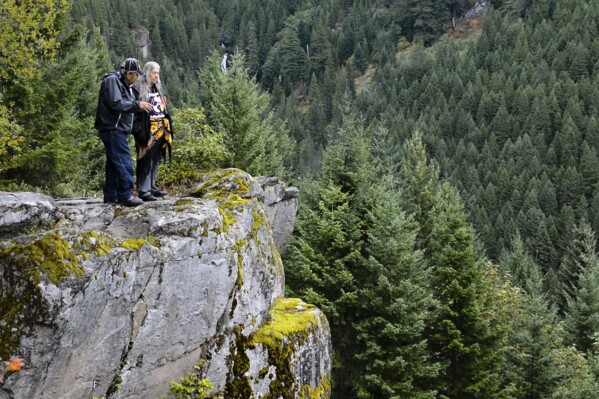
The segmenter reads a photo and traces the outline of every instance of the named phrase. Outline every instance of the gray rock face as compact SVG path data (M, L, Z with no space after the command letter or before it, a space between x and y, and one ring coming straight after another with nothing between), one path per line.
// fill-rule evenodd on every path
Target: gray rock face
M262 187L264 191L264 202L269 220L272 227L275 244L279 252L283 254L286 245L293 231L294 227L295 217L298 209L299 195L299 190L294 187L287 188L277 177L258 177L256 179Z
M331 366L330 336L326 319L318 309L299 300L283 298L284 272L264 203L274 185L265 190L250 176L238 170L226 170L204 175L202 182L187 198L169 198L133 208L105 205L96 200L86 199L63 201L27 193L0 193L1 225L4 240L0 242L0 283L2 320L0 324L0 358L15 354L25 358L25 369L11 375L0 391L0 398L78 399L95 397L120 399L155 398L167 394L169 383L193 373L192 380L208 379L216 397L233 398L285 397L328 398ZM42 231L25 235L21 232L34 227ZM18 227L17 234L8 235L13 225ZM288 207L282 197L277 201Z
M55 205L53 198L44 195L33 193L16 193L0 192L0 237L17 233L28 227L35 226L44 226L56 220Z

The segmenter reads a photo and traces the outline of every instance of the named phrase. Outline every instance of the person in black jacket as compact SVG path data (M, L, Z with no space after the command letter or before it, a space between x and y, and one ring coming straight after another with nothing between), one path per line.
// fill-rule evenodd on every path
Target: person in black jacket
M149 102L137 101L132 91L131 86L138 78L141 73L138 60L134 58L127 58L122 64L119 72L114 71L106 74L101 83L94 127L98 130L106 150L106 163L105 168L106 178L103 191L104 197L104 203L118 203L128 206L139 206L143 201L133 195L134 182L132 158L128 143L127 136L132 131L134 114L141 111L149 112L153 108Z
M143 70L144 74L133 86L134 91L140 101L148 101L152 106L152 110L148 113L137 113L133 133L136 140L137 160L137 188L139 197L144 201L154 201L159 197L167 196L167 192L156 186L156 179L161 159L165 157L167 149L170 153L172 138L172 120L167 109L166 100L160 80L160 65L155 62L147 62Z

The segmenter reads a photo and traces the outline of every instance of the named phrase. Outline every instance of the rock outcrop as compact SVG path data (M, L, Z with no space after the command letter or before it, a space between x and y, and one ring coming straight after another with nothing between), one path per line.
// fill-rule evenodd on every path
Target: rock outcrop
M272 179L262 180L264 187L240 170L223 170L201 176L201 182L188 196L147 203L134 209L105 204L93 199L59 200L31 193L0 193L0 314L0 359L16 354L25 358L26 368L10 376L0 391L0 398L68 399L95 398L141 399L166 398L172 381L189 390L207 389L217 398L329 398L331 362L330 337L326 318L318 309L297 299L283 298L284 272L279 252L291 232L297 202L297 192Z

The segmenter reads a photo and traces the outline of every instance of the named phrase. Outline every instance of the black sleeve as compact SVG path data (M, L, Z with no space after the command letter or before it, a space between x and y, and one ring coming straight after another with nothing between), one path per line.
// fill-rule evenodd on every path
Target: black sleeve
M109 104L110 108L117 111L124 112L136 112L140 111L139 103L136 101L132 101L126 98L123 98L117 77L110 77L105 80L105 99L107 104Z

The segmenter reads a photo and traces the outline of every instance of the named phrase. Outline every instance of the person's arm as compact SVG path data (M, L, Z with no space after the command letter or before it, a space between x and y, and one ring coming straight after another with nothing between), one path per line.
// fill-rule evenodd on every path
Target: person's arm
M110 107L111 109L122 112L137 112L141 110L140 103L139 101L132 101L128 99L123 97L121 92L119 83L116 77L107 78L105 82L106 86L105 97L106 102Z

